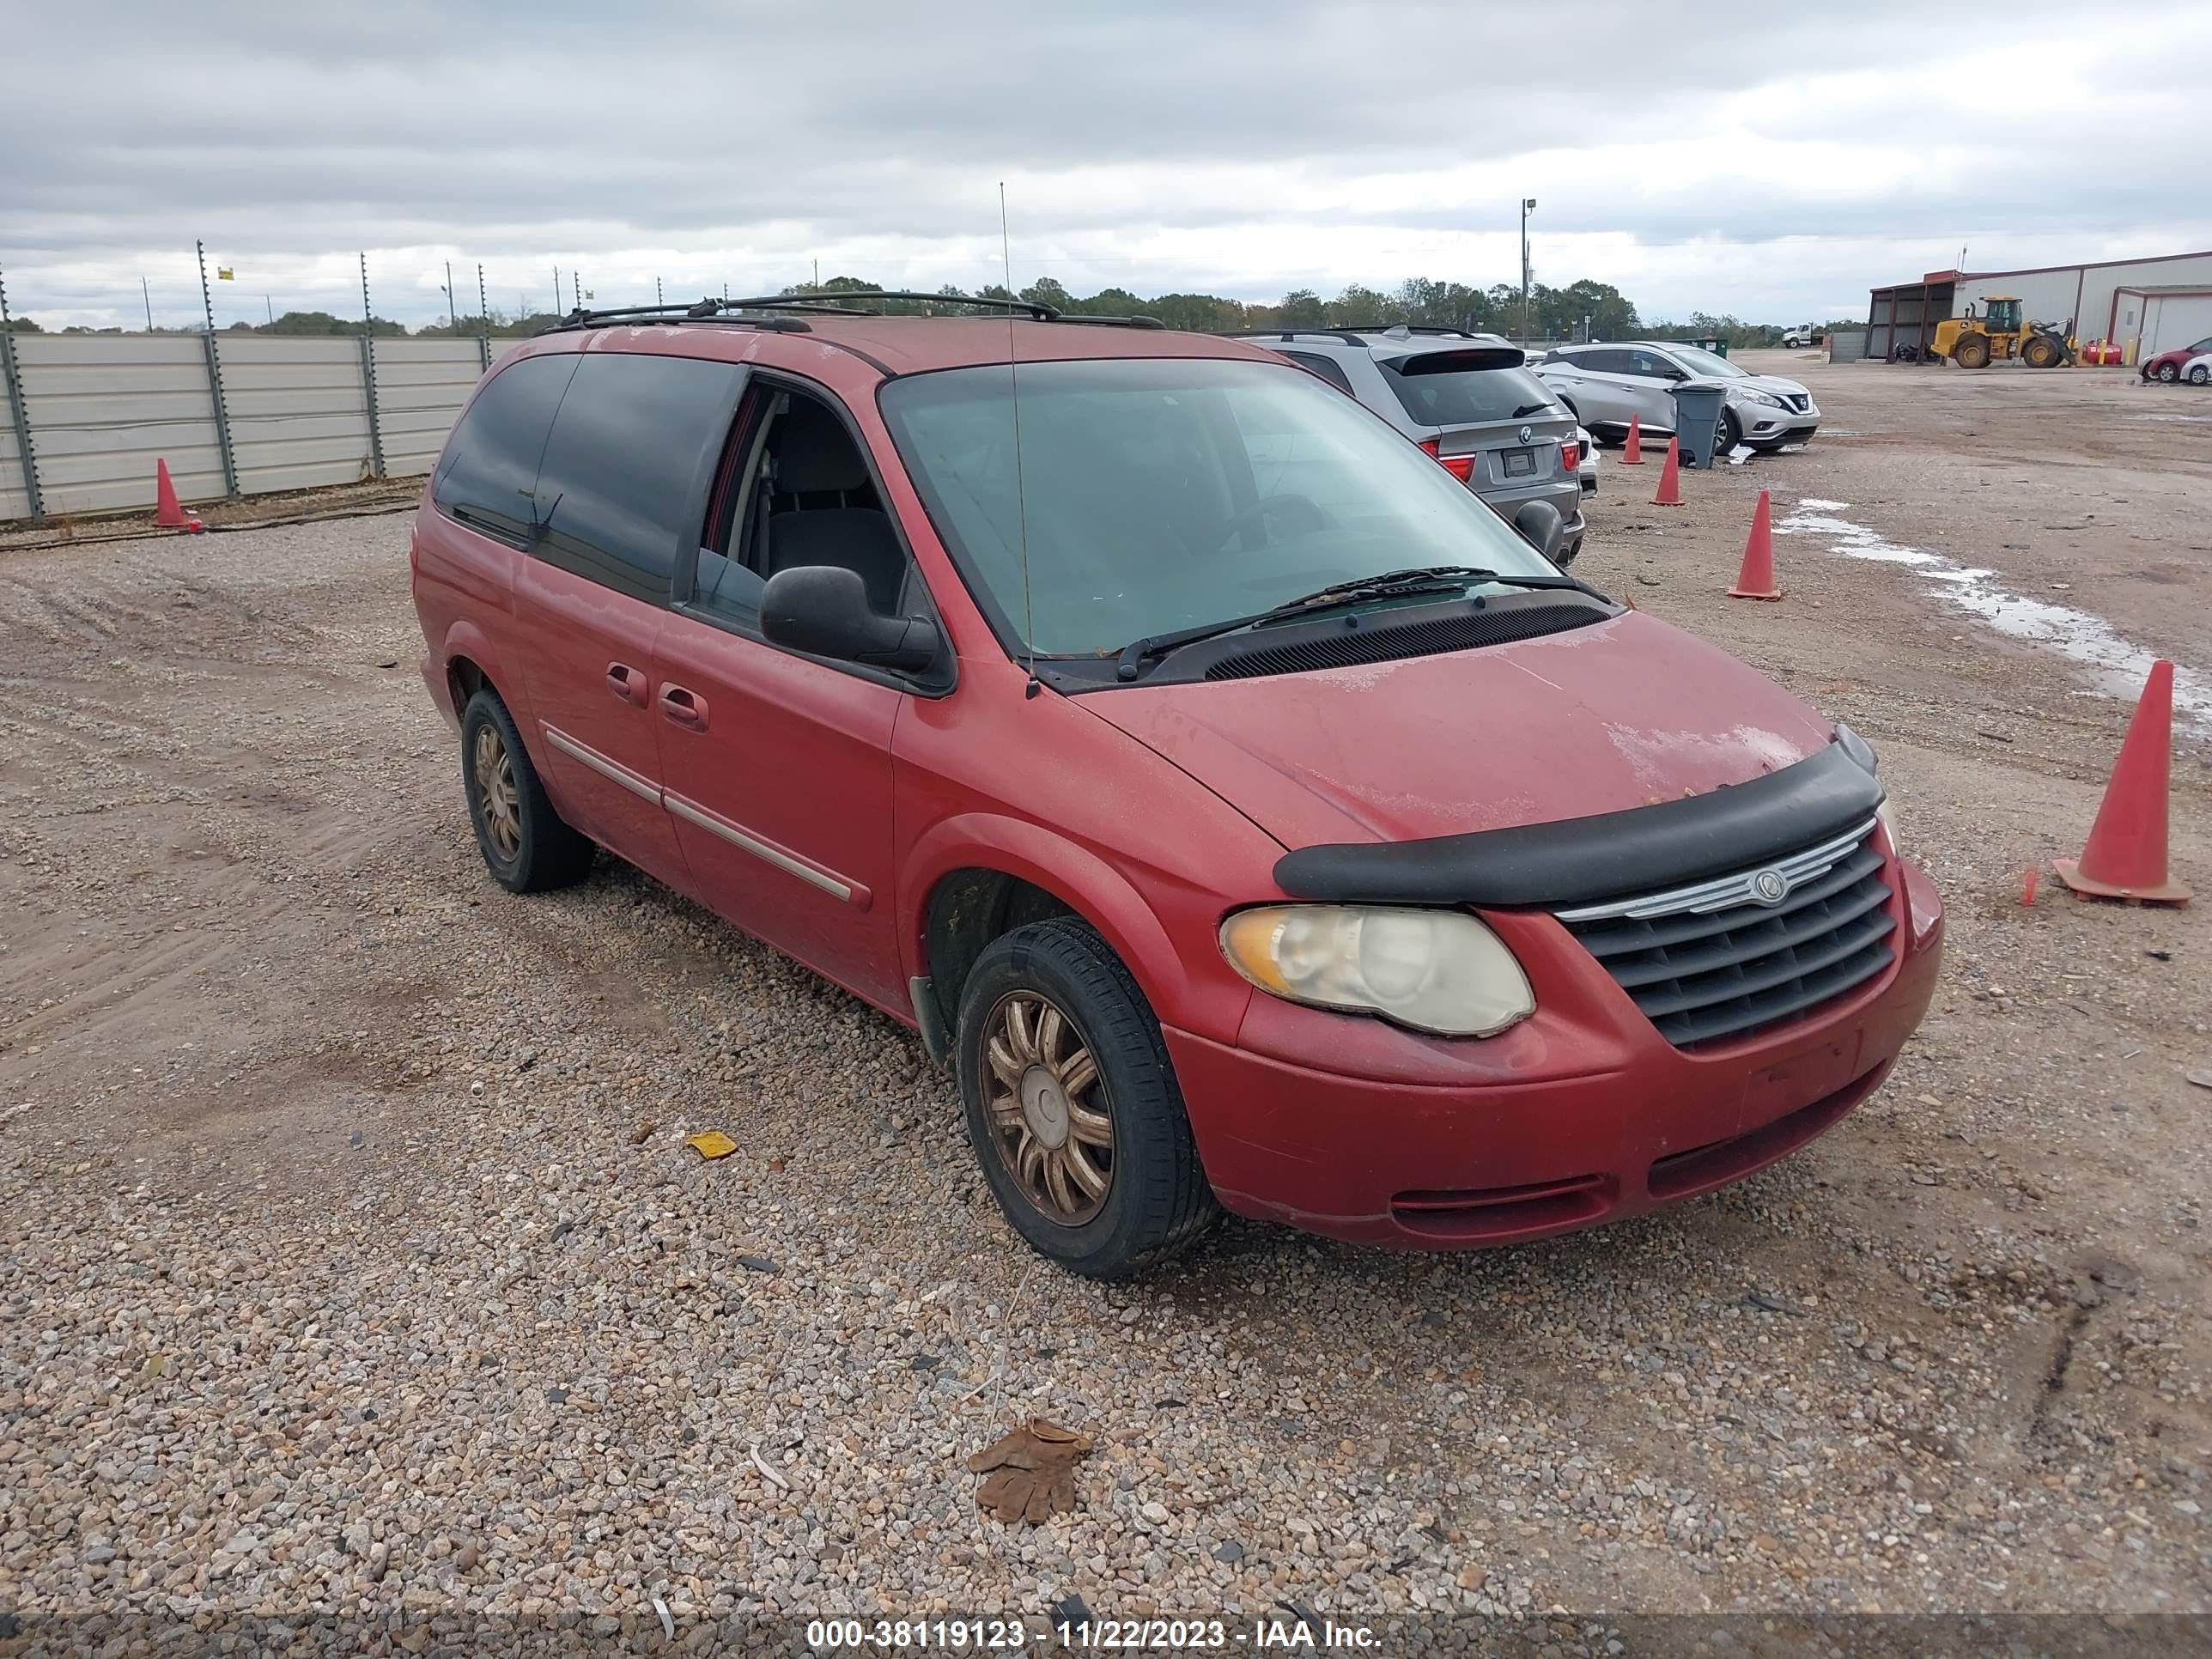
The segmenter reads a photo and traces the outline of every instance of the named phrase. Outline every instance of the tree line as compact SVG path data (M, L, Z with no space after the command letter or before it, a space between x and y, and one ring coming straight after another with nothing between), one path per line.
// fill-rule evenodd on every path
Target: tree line
M1079 295L1049 276L1014 292L995 283L970 292L949 284L937 290L938 299L1018 299L1074 314L1152 317L1171 329L1206 332L1406 324L1454 327L1534 340L1648 338L1723 340L1731 349L1778 345L1784 328L1697 311L1684 321L1646 321L1615 286L1585 278L1561 287L1533 284L1524 306L1520 290L1503 283L1483 289L1430 277L1411 277L1386 290L1353 283L1329 299L1310 289L1293 289L1272 305L1180 290L1144 297L1119 286ZM301 337L467 337L526 336L562 320L552 313L512 315L494 308L488 316L465 316L413 329L389 318L348 319L321 311L291 311L262 324L235 322L221 333ZM784 298L833 297L874 291L881 285L859 277L838 275L817 284L790 285L780 291ZM938 307L927 300L884 301L877 308L891 314L923 314ZM64 334L120 334L123 329L71 326ZM43 331L30 318L16 318L9 325L22 332ZM1846 319L1825 325L1825 329L1856 325Z

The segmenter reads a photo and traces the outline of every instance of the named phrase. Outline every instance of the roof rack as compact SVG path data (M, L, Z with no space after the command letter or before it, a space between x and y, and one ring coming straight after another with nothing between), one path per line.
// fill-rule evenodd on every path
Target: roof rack
M716 321L786 331L807 331L805 316L873 318L884 313L859 301L896 301L952 307L981 307L994 312L1026 313L1032 321L1157 329L1165 325L1153 317L1117 317L1064 313L1047 304L1015 298L976 297L891 290L843 290L807 294L727 298L708 296L696 302L630 307L587 311L580 307L538 332L545 333L613 322L667 323ZM747 312L783 313L756 318L736 314Z
M1288 341L1298 337L1324 337L1335 338L1352 344L1362 343L1358 331L1348 328L1316 326L1312 327L1251 329L1223 331L1221 337L1273 338Z
M1340 325L1286 328L1281 327L1224 331L1223 337L1275 338L1287 341L1300 337L1327 337L1356 344L1364 343L1364 337L1390 334L1394 331L1413 335L1478 339L1480 334L1453 326L1404 323L1368 323Z
M1364 323L1344 325L1353 331L1363 333L1388 333L1396 330L1408 334L1470 338L1480 337L1479 332L1451 325L1428 325L1400 321L1385 323Z
M724 302L716 298L688 304L679 303L587 310L580 307L536 331L540 335L625 321L650 324L691 321L715 321L783 332L811 332L806 324L795 317L776 316L753 318L719 315Z

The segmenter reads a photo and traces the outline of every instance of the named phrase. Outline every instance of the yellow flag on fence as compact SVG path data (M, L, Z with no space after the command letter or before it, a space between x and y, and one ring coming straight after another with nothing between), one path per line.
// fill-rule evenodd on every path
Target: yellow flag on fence
M230 281L234 280L234 273L233 268L218 266L217 270L217 279L222 281Z

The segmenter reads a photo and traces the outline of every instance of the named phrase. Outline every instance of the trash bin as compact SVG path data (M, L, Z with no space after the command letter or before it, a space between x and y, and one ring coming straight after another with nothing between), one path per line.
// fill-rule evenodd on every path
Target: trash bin
M1717 379L1691 379L1676 384L1673 391L1676 410L1675 430L1679 442L1680 465L1707 468L1715 464L1714 452L1718 441L1728 383Z

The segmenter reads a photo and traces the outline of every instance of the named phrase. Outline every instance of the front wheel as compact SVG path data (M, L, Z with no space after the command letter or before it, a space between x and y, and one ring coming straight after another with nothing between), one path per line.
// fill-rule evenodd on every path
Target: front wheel
M2156 372L2156 378L2162 382L2171 384L2176 382L2180 377L2180 367L2172 362L2160 365Z
M2201 364L2190 368L2187 377L2190 384L2197 386L2204 386L2212 377L2212 370L2208 370L2207 367Z
M1075 1273L1098 1279L1126 1278L1176 1252L1217 1218L1158 1023L1128 969L1091 928L1069 917L1020 927L993 942L977 960L961 995L957 1061L969 1139L985 1178L1009 1222L1040 1253Z
M1717 450L1712 460L1717 463L1730 454L1742 441L1741 422L1734 411L1724 408L1722 414L1717 434Z

